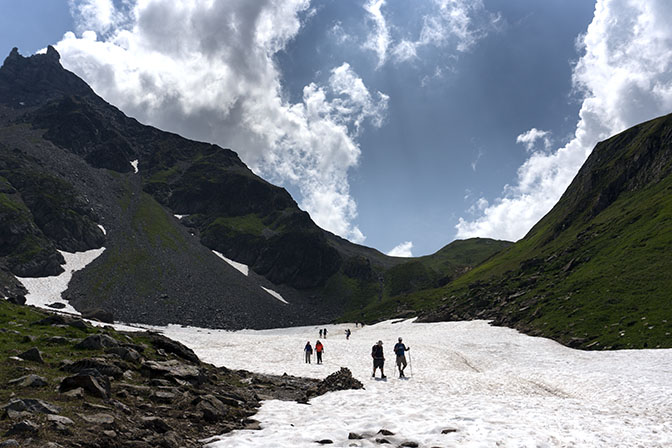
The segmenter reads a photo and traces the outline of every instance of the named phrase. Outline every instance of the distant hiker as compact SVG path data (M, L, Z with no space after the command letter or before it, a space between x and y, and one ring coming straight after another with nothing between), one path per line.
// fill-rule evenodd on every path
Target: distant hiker
M321 328L319 331L319 337L322 338L323 336L323 331Z
M372 348L371 355L373 359L373 370L372 377L375 377L377 367L380 368L381 374L381 379L385 379L386 377L384 374L384 361L385 361L383 349L383 342L379 340Z
M327 330L328 329L324 328L323 332L323 336L326 340L327 334Z
M350 329L346 329L345 332L346 336L346 340L349 340L350 334L351 336L351 331Z
M313 352L313 349L309 341L308 341L305 347L304 346L305 358L305 362L307 363L311 363L311 356Z
M394 351L396 355L396 364L398 368L399 372L400 378L405 378L404 371L407 365L407 363L405 355L405 351L410 350L410 347L405 346L402 341L402 337L398 337L398 343L394 347Z
M322 364L322 354L324 350L324 347L322 343L318 340L315 345L315 349L317 357L317 364Z

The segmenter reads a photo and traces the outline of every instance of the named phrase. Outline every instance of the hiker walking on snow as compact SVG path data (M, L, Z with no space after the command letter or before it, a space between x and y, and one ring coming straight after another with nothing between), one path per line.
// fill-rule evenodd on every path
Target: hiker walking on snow
M311 356L313 352L313 349L309 341L308 341L305 347L304 346L305 358L305 362L307 363L311 363Z
M349 338L351 334L351 333L350 329L346 329L345 332L346 336L346 340L349 340Z
M324 350L324 347L322 343L318 340L315 345L315 349L317 357L317 364L322 364L322 354Z
M319 337L322 338L323 336L323 331L321 328L319 331Z
M405 378L404 371L407 365L407 363L405 355L405 351L410 350L410 347L405 346L402 341L402 337L398 337L398 343L394 347L394 351L396 355L396 364L398 368L399 372L400 378Z
M383 342L379 340L372 348L371 355L373 359L373 370L372 377L375 377L376 369L380 367L381 375L381 379L385 379L386 377L384 374L384 361L385 361L383 349Z
M324 328L323 332L323 336L326 340L327 334L327 330L328 329Z

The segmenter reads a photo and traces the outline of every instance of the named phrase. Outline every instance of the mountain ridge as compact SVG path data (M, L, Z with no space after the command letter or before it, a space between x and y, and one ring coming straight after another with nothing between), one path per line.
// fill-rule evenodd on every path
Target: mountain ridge
M384 255L377 250L352 243L318 227L284 189L271 184L252 173L233 151L209 143L197 142L139 123L96 95L81 79L61 67L57 51L50 46L46 53L25 58L13 49L0 70L0 184L7 191L0 202L0 278L5 297L25 295L13 275L43 276L61 273L63 261L60 252L106 247L104 253L83 270L75 273L63 297L78 309L99 308L111 310L118 319L157 324L177 323L220 328L263 328L327 322L386 294L387 271L408 260ZM250 267L246 276L228 264L212 251ZM474 266L474 260L459 264L463 270ZM287 304L266 291L278 293ZM10 230L3 238L1 229ZM484 256L499 248L493 246Z

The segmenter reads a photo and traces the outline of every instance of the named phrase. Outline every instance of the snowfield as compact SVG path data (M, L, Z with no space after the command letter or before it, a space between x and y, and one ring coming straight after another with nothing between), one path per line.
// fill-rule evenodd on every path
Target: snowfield
M629 350L605 352L588 352L573 350L547 339L525 336L512 329L493 327L482 321L417 324L407 320L357 328L351 324L288 328L258 331L248 330L234 332L177 326L151 327L192 348L202 360L221 366L258 372L323 378L342 367L348 367L367 389L336 392L312 399L308 405L275 400L265 401L255 418L261 422L261 431L241 430L206 440L209 448L250 447L315 447L318 440L330 439L335 447L384 447L375 440L385 438L395 447L405 442L415 442L422 447L672 447L672 350ZM56 277L20 279L28 289L27 304L43 307L55 301L65 302L61 297L74 271L81 269L103 252L102 248L76 254L62 253L66 261L65 272ZM319 328L326 328L324 364L305 364L303 350L306 341L316 342ZM406 380L397 379L392 346L400 335L411 349ZM385 342L387 381L371 378L371 346L380 339ZM139 330L143 327L117 324L120 330ZM348 440L350 431L362 435L362 440ZM378 435L380 429L392 430L393 436ZM353 330L349 341L345 339L345 328ZM76 312L68 303L65 311Z
M165 334L188 345L205 361L231 368L265 373L294 375L322 378L344 366L365 384L365 390L336 392L312 399L309 405L274 400L266 401L255 418L261 422L262 431L241 430L207 440L209 448L240 447L312 447L318 440L331 439L336 447L381 447L374 439L385 438L395 447L408 440L426 447L672 447L672 350L655 350L592 352L573 350L547 339L525 336L514 330L491 326L483 321L418 324L407 321L396 323L388 322L356 329L353 325L328 325L323 365L304 364L302 348L309 339L314 345L320 327L303 327L256 331L248 330L233 332L171 326L162 329ZM407 380L398 380L394 365L393 345L400 335L410 348L413 376ZM379 339L384 341L387 381L371 378L371 346ZM363 440L348 440L350 431L363 435ZM348 341L343 334L346 327L354 332ZM381 429L392 431L394 436L376 434Z

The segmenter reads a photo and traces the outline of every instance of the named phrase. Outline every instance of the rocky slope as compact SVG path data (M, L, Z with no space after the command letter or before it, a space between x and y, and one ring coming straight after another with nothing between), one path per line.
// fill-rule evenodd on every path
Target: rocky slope
M320 381L286 376L271 376L220 368L204 363L187 347L155 333L122 333L109 328L94 327L79 319L46 313L0 301L0 438L0 446L96 448L119 447L156 448L200 447L202 439L220 435L236 429L258 429L258 423L252 418L263 399L277 399L304 402L313 397L331 391L363 387L345 368Z
M113 312L119 320L159 324L174 322L217 328L257 328L325 322L390 294L390 283L406 291L419 288L402 268L390 269L407 261L349 242L317 227L285 190L270 184L252 173L233 151L205 143L197 142L138 123L98 97L81 79L61 67L58 53L50 46L45 54L24 58L14 49L0 69L0 288L3 296L20 298L25 292L15 276L49 276L63 271L62 253L105 247L104 253L85 269L75 274L64 296L78 309L102 308ZM424 286L458 275L501 248L487 244L479 259L458 260L445 271L432 266ZM243 275L212 252L249 266L249 275ZM261 287L279 293L288 304L278 300Z

